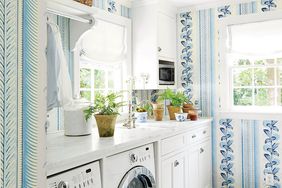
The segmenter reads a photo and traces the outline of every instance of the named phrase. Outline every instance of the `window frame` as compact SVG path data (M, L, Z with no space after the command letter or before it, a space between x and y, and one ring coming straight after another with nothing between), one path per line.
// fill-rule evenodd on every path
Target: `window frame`
M277 110L282 111L282 107L266 106L268 107L262 106L255 106L233 106L233 75L230 66L233 62L230 62L230 55L227 50L226 45L228 38L228 27L233 25L269 21L277 19L282 19L282 10L277 11L272 11L261 13L245 15L233 16L223 18L219 19L219 55L217 65L219 68L217 77L219 78L216 84L217 89L216 93L217 99L215 103L216 105L216 111L222 112L229 111L227 112L233 111L238 112L236 111L243 112L256 112L268 110Z

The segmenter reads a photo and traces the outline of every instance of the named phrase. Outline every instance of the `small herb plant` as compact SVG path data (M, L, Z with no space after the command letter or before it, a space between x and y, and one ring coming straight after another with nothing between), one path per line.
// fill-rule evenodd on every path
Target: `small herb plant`
M177 91L179 92L174 92L174 91L168 88L169 89L167 89L161 93L160 93L157 101L160 102L166 100L170 100L171 104L171 106L181 107L186 101L187 103L187 98L184 94L183 92Z
M139 106L136 108L136 112L147 112L145 108Z
M147 100L148 101L142 101L138 106L137 104L136 112L148 112L149 114L152 113L153 108L151 102Z
M119 109L126 104L124 103L126 102L117 102L117 99L121 98L123 96L119 93L111 93L107 95L103 95L98 93L95 98L94 104L93 106L89 106L88 108L84 110L85 119L87 120L90 119L93 114L104 115L119 115Z

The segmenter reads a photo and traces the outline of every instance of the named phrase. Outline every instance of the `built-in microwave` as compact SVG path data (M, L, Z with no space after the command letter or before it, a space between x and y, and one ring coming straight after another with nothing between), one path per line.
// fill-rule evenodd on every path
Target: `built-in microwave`
M159 60L159 85L174 85L175 83L175 63L170 61Z

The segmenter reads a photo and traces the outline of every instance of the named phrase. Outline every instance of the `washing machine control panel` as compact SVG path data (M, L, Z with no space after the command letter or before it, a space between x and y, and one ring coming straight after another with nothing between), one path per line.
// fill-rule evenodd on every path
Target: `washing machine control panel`
M140 163L147 161L147 160L151 160L152 152L150 147L147 147L142 150L134 151L130 153L129 158L131 164Z
M47 179L47 188L101 188L101 178L100 173L99 162L95 162L87 165L70 170L57 175L52 176Z

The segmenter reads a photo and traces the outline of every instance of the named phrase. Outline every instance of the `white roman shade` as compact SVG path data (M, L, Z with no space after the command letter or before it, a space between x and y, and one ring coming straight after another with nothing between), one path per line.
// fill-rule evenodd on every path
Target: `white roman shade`
M275 56L282 55L282 20L280 19L278 20L267 21L261 22L250 23L246 24L234 25L228 27L228 52L234 54L239 54L245 56L257 56L255 57L262 56L260 57L269 56Z
M110 63L123 61L126 57L126 53L127 49L126 44L126 29L122 26L100 20L97 20L94 26L89 30L84 33L79 40L78 44L81 51L81 58L84 58L90 60L90 59L96 62Z

